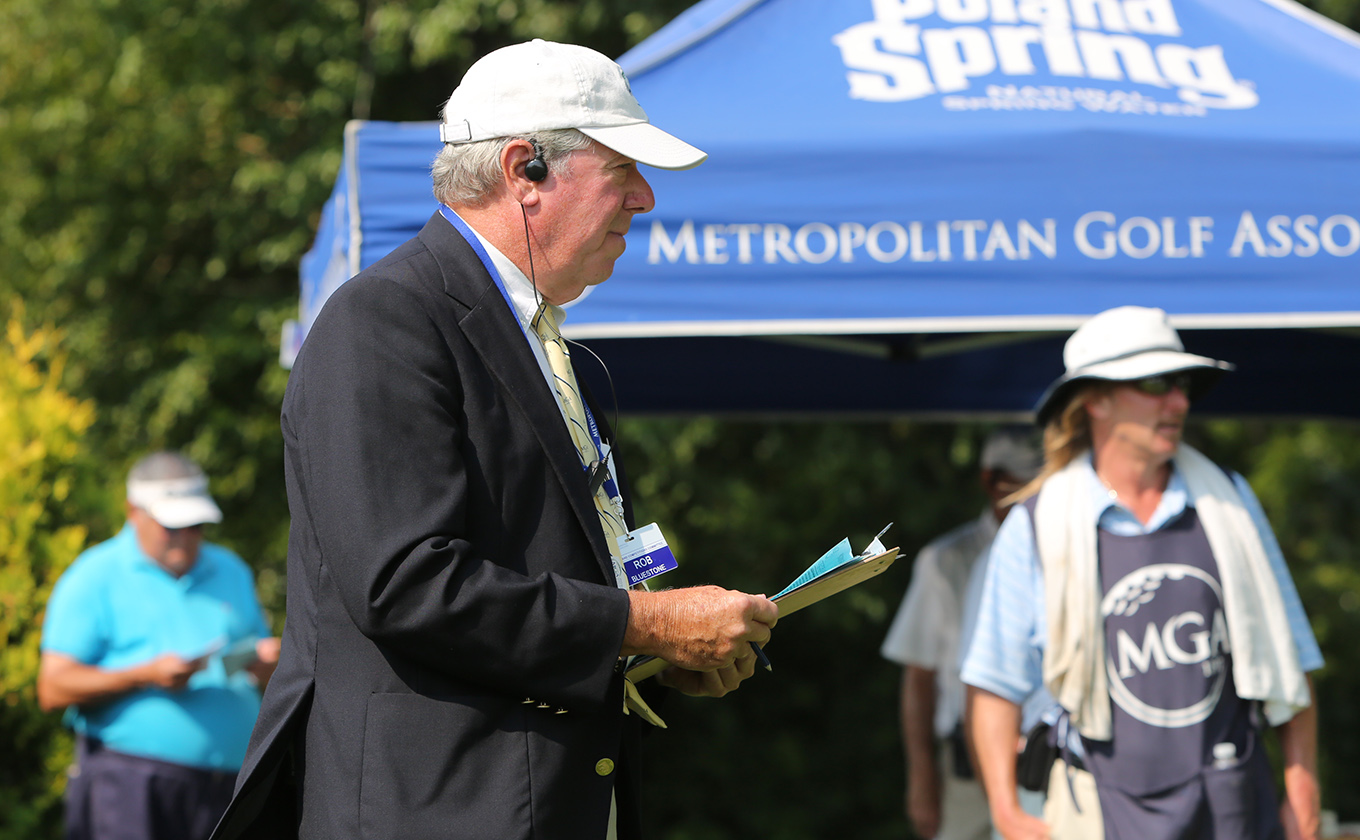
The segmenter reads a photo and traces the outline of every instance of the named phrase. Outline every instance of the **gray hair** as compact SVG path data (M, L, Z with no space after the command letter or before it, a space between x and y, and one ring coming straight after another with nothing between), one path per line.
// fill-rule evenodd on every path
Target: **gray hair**
M205 473L196 463L180 453L167 451L151 453L137 461L129 472L128 481L160 481L204 477Z
M594 141L576 129L558 129L538 132L530 136L494 138L465 144L445 144L431 165L434 197L442 203L450 206L478 204L491 194L501 179L500 156L505 147L513 140L524 139L537 143L545 162L550 164L567 158L574 151L588 148Z

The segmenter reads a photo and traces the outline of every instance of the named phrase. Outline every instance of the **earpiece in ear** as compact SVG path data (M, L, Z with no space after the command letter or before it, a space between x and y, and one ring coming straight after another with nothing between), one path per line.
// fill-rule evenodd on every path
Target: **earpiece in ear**
M536 182L544 181L548 174L548 168L546 163L543 159L542 151L537 141L531 139L530 142L534 148L535 154L534 159L528 162L525 167L525 176L530 180Z

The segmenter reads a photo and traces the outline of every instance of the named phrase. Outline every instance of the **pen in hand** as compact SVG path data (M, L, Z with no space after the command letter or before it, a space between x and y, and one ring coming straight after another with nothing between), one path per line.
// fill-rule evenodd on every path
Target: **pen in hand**
M750 644L756 655L759 663L766 671L772 672L772 665L768 657L757 642L752 641Z

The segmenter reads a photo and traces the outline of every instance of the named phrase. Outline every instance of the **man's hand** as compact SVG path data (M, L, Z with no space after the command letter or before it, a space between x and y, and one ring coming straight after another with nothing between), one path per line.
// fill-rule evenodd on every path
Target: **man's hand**
M258 640L256 644L256 661L246 666L246 671L253 676L260 691L264 690L278 665L281 645L281 640L277 637L266 637Z
M993 805L991 812L996 832L1006 840L1048 840L1049 836L1048 824L1024 811L1016 804L1007 802L998 807Z
M710 585L656 592L630 591L630 615L622 649L623 655L644 654L654 655L676 666L661 676L661 683L686 693L705 696L721 696L734 689L754 672L755 658L750 642L766 643L777 621L778 607L762 595L751 595Z
M206 656L188 660L175 654L164 654L144 664L139 675L144 685L148 687L156 687L169 691L179 691L183 689L193 674L202 669L206 663Z
M281 639L278 637L266 637L258 640L256 644L256 654L259 662L264 664L277 665L279 659L281 647Z
M721 697L734 690L755 672L756 655L751 650L747 655L738 657L732 665L709 671L695 671L673 666L659 673L656 678L659 684L692 696Z

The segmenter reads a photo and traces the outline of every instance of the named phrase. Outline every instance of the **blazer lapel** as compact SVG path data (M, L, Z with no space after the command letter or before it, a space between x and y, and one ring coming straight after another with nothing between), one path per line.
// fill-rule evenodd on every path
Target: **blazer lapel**
M517 319L474 250L448 222L436 213L419 235L440 266L447 294L467 307L467 313L458 321L462 332L513 403L517 405L532 427L593 549L605 582L614 582L612 563L599 517L590 495L579 457L561 416L561 409L546 382Z

